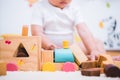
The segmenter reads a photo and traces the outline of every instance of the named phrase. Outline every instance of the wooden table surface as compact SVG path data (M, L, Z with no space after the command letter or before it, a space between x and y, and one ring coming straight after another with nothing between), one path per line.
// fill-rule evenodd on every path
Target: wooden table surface
M107 51L107 55L108 54L112 56L120 56L120 51Z

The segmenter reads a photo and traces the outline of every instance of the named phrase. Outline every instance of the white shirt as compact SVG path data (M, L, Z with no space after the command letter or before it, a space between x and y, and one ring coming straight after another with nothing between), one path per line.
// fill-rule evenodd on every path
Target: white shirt
M74 38L73 37L74 26L75 26L80 23L84 21L83 20L81 16L81 13L77 10L70 5L72 4L70 4L63 9L62 9L55 7L48 2L48 0L44 0L40 2L34 9L32 17L32 24L36 24L39 25L44 28L44 33L51 39L52 39L53 42L57 42L55 43L58 44L58 45L62 43L62 40L69 40L70 42L71 43L72 43ZM60 39L57 39L58 38Z

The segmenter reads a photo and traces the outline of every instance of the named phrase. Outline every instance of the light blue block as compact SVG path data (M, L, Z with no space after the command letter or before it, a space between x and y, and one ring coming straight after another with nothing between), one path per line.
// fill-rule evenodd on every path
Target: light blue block
M54 54L54 61L57 62L74 62L74 57L71 50L69 49L55 49Z

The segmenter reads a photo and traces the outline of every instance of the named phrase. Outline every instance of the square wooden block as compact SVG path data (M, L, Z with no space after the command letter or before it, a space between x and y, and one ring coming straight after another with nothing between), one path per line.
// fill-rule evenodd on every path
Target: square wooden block
M6 63L1 61L0 62L0 77L2 75L6 75L7 71L6 70Z

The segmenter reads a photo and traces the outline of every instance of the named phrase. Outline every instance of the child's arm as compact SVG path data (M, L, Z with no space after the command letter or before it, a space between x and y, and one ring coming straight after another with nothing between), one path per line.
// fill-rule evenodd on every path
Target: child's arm
M38 25L31 25L31 28L32 36L41 36L42 42L41 40L42 46L42 48L49 50L54 50L52 49L57 48L57 46L56 45L51 42L53 41L50 41L46 35L44 33L43 28Z
M97 54L99 54L103 51L105 50L98 50L98 46L100 45L97 45L95 40L93 36L87 27L85 23L81 23L77 25L77 29L78 33L82 40L84 44L88 51L88 53L86 54L93 56L90 58L96 58L94 57L99 55ZM105 49L103 48L102 48L100 49Z

